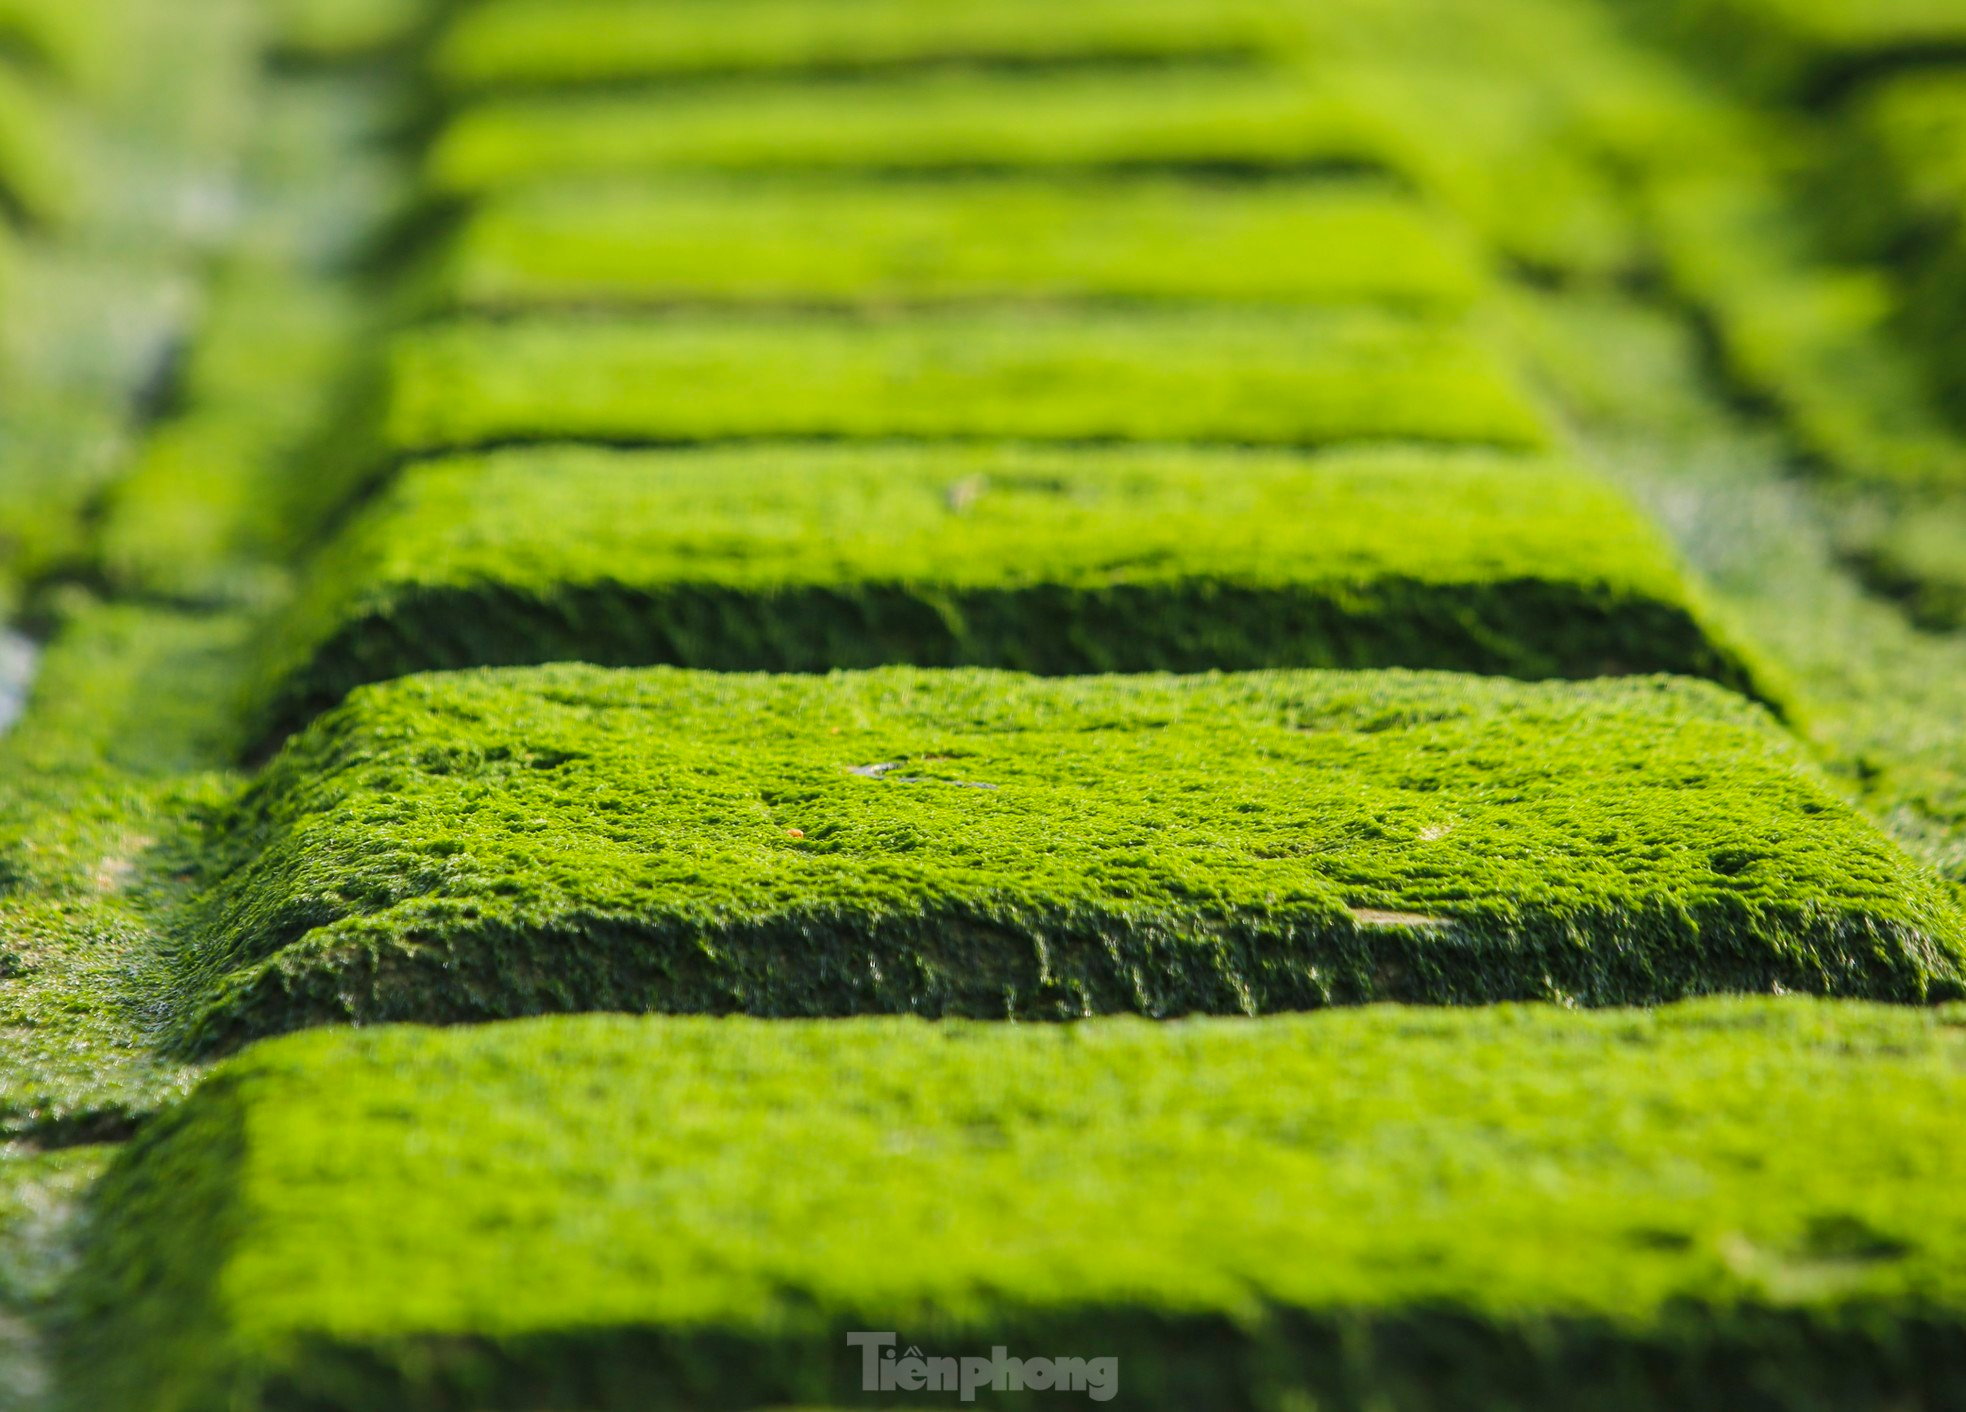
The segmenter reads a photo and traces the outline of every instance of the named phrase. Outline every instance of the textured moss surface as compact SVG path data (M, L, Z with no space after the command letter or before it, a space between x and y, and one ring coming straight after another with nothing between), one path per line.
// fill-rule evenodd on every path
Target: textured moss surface
M451 23L431 62L441 82L453 88L522 84L607 82L766 71L860 71L892 65L958 61L994 63L1149 60L1195 56L1250 57L1288 37L1287 10L1236 0L1080 0L1064 9L1040 0L990 0L958 6L920 4L913 0L870 0L845 6L802 0L692 0L651 3L644 0L493 0L464 9Z
M994 665L1049 672L1239 669L1269 666L1448 667L1542 677L1670 670L1750 686L1740 658L1706 630L1675 567L1645 523L1600 480L1548 460L1465 452L1381 451L1312 456L1225 451L785 446L648 453L548 447L410 466L312 568L308 587L280 638L277 722L297 723L359 683L434 668L564 661L808 672L889 663Z
M572 1018L461 1030L318 1033L268 1044L230 1065L126 1154L101 1191L73 1353L78 1405L99 1412L227 1407L660 1409L864 1402L851 1330L888 1331L934 1355L1118 1357L1118 1405L1161 1408L1636 1409L1819 1412L1950 1405L1966 1393L1966 1219L1957 1197L1966 1042L1960 1015L1790 1001L1708 1002L1649 1013L1514 1008L1153 1024L1125 1019L1059 1027ZM983 1394L995 1403L1055 1405L1060 1393Z
M122 1139L145 1115L182 1093L187 1081L183 1066L160 1058L151 1039L160 996L158 915L180 889L181 853L190 821L206 816L234 791L204 773L190 743L206 730L223 678L206 665L218 644L209 625L166 612L85 607L70 604L43 655L23 716L0 735L0 1033L0 1135L14 1152ZM21 1167L0 1164L0 1310L12 1304L5 1271L10 1186ZM0 1317L0 1407L9 1364Z
M1758 709L1714 686L1658 677L1559 686L1401 672L1041 679L988 672L896 669L810 678L557 667L416 677L362 689L291 743L234 812L183 948L187 1034L202 1047L323 1020L471 1019L582 1007L813 1015L894 1010L1043 1017L1106 1011L1277 1010L1374 999L1472 1001L1545 996L1602 1005L1728 990L1780 989L1913 999L1957 988L1961 920L1937 885L1837 799Z
M541 316L515 321L462 320L404 334L394 352L386 436L396 451L415 454L524 441L587 439L655 443L770 437L1002 437L1074 440L1177 440L1302 445L1372 438L1536 447L1547 436L1540 416L1494 351L1463 327L1367 310L1305 311L1220 309L1062 312L998 308L846 318L772 314L687 314L639 320Z
M448 303L489 307L714 300L868 302L1000 297L1217 298L1290 302L1379 302L1453 308L1468 305L1483 286L1480 258L1451 220L1385 184L1357 181L1248 185L1169 180L905 182L890 180L675 181L552 187L503 194L475 210L446 260L437 295Z

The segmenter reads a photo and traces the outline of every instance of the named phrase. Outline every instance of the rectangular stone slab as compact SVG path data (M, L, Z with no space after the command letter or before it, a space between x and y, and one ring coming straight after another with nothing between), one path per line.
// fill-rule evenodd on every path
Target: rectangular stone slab
M894 1011L1045 1018L1104 1012L1276 1011L1373 1000L1466 1002L1545 997L1592 1005L1657 1001L1707 992L1781 990L1916 1000L1959 988L1961 920L1949 894L1843 801L1761 709L1713 685L1664 677L1558 684L1396 671L1042 679L988 671L892 669L817 678L562 666L419 676L361 689L291 742L219 828L182 949L185 1042L207 1048L323 1020L465 1019L591 1008L811 1016Z
M1247 0L1076 0L1064 7L1045 0L969 0L962 4L925 4L913 0L663 0L489 0L461 9L438 41L431 63L439 82L454 92L496 87L629 82L767 72L859 73L894 66L958 62L1000 65L1141 62L1197 57L1252 58L1288 42L1288 14Z
M1551 460L1493 453L1407 449L1306 454L1192 449L774 445L677 451L531 448L410 465L316 562L277 649L272 727L295 727L360 683L431 669L573 660L610 665L669 664L725 670L818 671L892 663L989 665L1052 673L1324 666L1456 668L1531 677L1674 671L1754 690L1757 681L1697 606L1669 551L1636 509L1591 473Z
M1467 306L1483 288L1484 270L1468 239L1434 210L1382 182L1338 181L1234 185L1152 178L1075 182L1021 177L958 182L836 178L700 179L633 183L576 183L502 193L473 210L448 252L435 296L443 305L484 308L683 303L692 301L869 303L998 298L1079 299L1211 299L1378 303L1454 309Z
M1954 1406L1966 1392L1966 1127L1966 1015L1788 999L1582 1014L1551 1007L1368 1011L1251 1021L1093 1021L1070 1027L569 1017L462 1029L315 1033L258 1046L144 1131L100 1188L66 1353L82 1403L99 1412L184 1412L217 1406L685 1409L870 1405L852 1332L887 1333L933 1357L1113 1358L1110 1405L1184 1412L1199 1407L1650 1412ZM1087 1393L977 1391L976 1405L1086 1405Z
M690 312L636 319L541 315L505 321L462 319L409 332L394 348L386 434L390 447L405 455L553 440L661 443L788 437L1010 438L1071 441L1146 440L1308 445L1361 440L1404 440L1535 448L1548 440L1541 414L1493 347L1460 325L1369 310L988 308L907 312L885 317Z

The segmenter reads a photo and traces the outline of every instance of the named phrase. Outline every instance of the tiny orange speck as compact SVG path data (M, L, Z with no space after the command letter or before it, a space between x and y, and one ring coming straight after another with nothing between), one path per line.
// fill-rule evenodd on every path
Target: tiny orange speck
M794 839L802 839L806 836L802 829L792 828L786 830L787 837Z

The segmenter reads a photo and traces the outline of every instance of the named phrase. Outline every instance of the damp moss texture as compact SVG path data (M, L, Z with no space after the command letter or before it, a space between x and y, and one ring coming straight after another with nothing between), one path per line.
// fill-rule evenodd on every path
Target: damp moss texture
M288 745L227 820L183 946L193 1048L324 1021L467 1020L582 1008L804 1015L894 1011L1044 1019L1118 1010L1263 1012L1383 999L1459 1003L1537 997L1596 1005L1773 989L1921 1001L1959 989L1961 922L1951 898L1825 787L1762 712L1719 688L1660 677L1539 686L1448 675L1358 672L1047 680L981 671L888 670L807 678L560 667L417 677L363 689Z
M270 1043L231 1064L130 1148L100 1190L74 1354L77 1405L108 1412L183 1412L211 1407L740 1408L866 1401L852 1331L885 1331L933 1356L1117 1358L1114 1405L1146 1407L1687 1410L1946 1406L1960 1397L1966 1218L1957 1197L1966 1043L1958 1012L1738 999L1641 1012L1377 1010L1253 1023L1102 1021L1057 1028L898 1021L770 1022L575 1017L451 1031L322 1032ZM1011 1406L1052 1405L1063 1393L982 1392Z
M1461 451L1386 450L1308 455L1217 450L791 445L684 451L539 448L409 466L311 570L309 587L276 641L270 726L299 724L357 684L429 669L558 661L802 672L893 663L1002 666L1051 673L1314 666L1455 668L1535 678L1672 670L1754 690L1751 670L1706 618L1664 544L1619 493L1580 468L1546 459Z

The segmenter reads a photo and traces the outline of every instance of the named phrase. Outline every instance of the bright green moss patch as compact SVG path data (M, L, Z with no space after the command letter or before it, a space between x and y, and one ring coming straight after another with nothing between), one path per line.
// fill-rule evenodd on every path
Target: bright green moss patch
M604 82L777 71L857 72L888 66L939 62L1034 63L1175 59L1193 56L1252 57L1288 36L1282 13L1246 0L1078 0L1064 8L1043 0L986 0L954 6L903 0L686 0L490 0L459 13L437 47L432 66L449 88Z
M1531 448L1544 440L1543 421L1493 352L1462 327L1379 312L1239 309L1061 311L1015 308L850 318L695 313L640 320L542 316L518 321L462 320L409 333L396 346L386 435L403 454L553 439L660 442L769 437L1006 437L1051 440L1178 440L1301 445L1365 439L1439 441Z
M1600 1005L1727 990L1783 989L1914 999L1957 988L1961 922L1935 884L1841 802L1756 707L1709 685L1661 678L1540 686L1483 678L1391 672L1042 679L987 672L901 670L802 678L562 667L417 677L361 690L289 744L230 821L184 948L189 1034L202 1047L325 1020L470 1019L582 1008L818 1015L884 1010L1058 1018L1096 1012L1272 1011L1383 998L1455 1002L1552 995Z
M1116 1357L1114 1405L1151 1408L1562 1409L1825 1412L1952 1404L1966 1389L1966 1231L1956 1178L1965 1159L1966 1031L1956 1014L1764 999L1590 1015L1542 1007L1036 1028L892 1020L803 1023L577 1017L466 1029L320 1033L273 1042L234 1062L127 1152L101 1188L68 1351L77 1405L104 1412L231 1407L652 1409L862 1403L856 1331L889 1332L935 1356ZM977 1392L1027 1408L1085 1394Z
M993 297L1211 298L1300 302L1390 302L1457 308L1472 301L1484 282L1477 256L1454 226L1420 203L1379 183L1209 184L1168 180L907 182L780 179L553 186L496 197L473 213L448 255L439 293L448 303L494 308L568 304L654 304L690 300L883 302Z
M1535 676L1669 670L1747 684L1744 668L1703 630L1678 573L1644 522L1604 484L1567 466L1494 454L1404 451L1298 456L1220 451L777 446L683 453L548 448L410 466L313 569L307 594L287 630L276 720L296 724L358 683L434 668L561 661L809 671L890 663L994 665L1056 673L1301 666L1447 667Z

